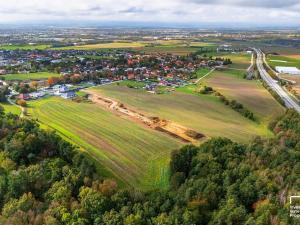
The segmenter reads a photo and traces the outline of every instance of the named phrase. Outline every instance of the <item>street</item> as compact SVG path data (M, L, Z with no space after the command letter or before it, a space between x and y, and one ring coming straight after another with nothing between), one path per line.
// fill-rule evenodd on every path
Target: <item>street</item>
M263 65L264 59L264 55L260 49L253 49L256 51L257 55L257 62L256 60L258 70L260 74L262 79L266 82L269 87L277 93L284 102L287 108L291 108L295 109L300 115L300 107L298 103L278 84L277 81L272 78L265 69Z

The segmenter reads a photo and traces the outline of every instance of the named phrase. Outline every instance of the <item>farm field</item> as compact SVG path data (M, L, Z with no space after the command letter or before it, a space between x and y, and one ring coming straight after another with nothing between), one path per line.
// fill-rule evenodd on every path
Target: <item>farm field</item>
M72 49L79 50L89 50L106 49L131 48L148 53L170 53L180 55L186 55L193 52L197 51L201 47L208 47L215 46L215 43L199 42L193 42L187 43L183 41L179 40L160 40L156 41L148 41L132 42L128 41L128 42L117 41L110 43L89 44L85 45L71 46L55 48L52 49L63 50L68 50Z
M237 54L226 54L221 56L224 58L230 58L233 63L230 66L229 64L229 68L246 69L249 67L251 60L251 54L248 54L241 53Z
M5 80L18 80L22 81L27 80L35 80L46 79L50 77L59 77L60 75L60 74L48 72L36 72L38 73L18 74L9 74L1 76L5 78Z
M210 75L200 82L206 85L212 87L228 98L232 100L236 100L241 103L250 110L256 115L257 115L260 121L267 126L270 121L283 113L284 109L269 93L262 85L259 81L255 80L249 80L243 79L244 71L231 70L230 69L226 70L220 71L215 71Z
M146 53L166 53L178 55L186 55L197 51L198 49L199 51L199 47L191 47L179 46L173 45L175 46L163 46L147 47L139 48L137 49Z
M106 43L92 44L73 46L69 46L65 47L55 48L53 49L62 50L67 50L71 49L78 50L89 50L104 49L108 49L127 48L137 48L144 47L145 45L145 43L139 42L113 42L111 43Z
M42 44L40 45L0 45L0 50L43 50L48 49L52 46L50 45Z
M84 149L96 160L100 163L100 166L106 169L108 174L112 174L124 185L129 185L137 188L146 189L162 188L163 189L168 187L168 179L169 172L168 165L171 151L180 147L183 143L174 138L160 132L152 130L108 111L95 104L89 103L76 103L70 100L65 100L55 97L34 101L30 101L28 112L30 117L36 118L45 126L56 130L64 137L73 143Z
M178 91L166 94L156 95L151 94L143 90L130 88L120 85L114 84L90 89L102 95L114 99L139 112L141 112L148 116L158 116L164 119L171 120L189 128L193 129L203 134L208 137L224 136L237 141L245 142L257 135L261 135L265 137L273 135L268 130L264 124L258 124L245 118L219 101L215 96L205 95L195 95L188 92Z
M268 55L267 60L268 64L274 68L277 66L292 67L296 67L300 68L300 57L298 58L297 58L294 56L286 56L278 55L280 56L274 55Z

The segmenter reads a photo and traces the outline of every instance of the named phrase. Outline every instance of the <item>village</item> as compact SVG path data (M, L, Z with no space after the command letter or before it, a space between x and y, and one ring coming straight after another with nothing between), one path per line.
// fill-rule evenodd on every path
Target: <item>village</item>
M74 98L77 91L88 87L121 81L129 81L140 82L140 87L151 93L160 93L161 87L179 87L187 84L190 80L195 78L195 72L201 68L211 68L231 63L229 59L207 57L191 54L187 56L182 56L163 53L147 53L128 50L93 51L71 50L1 50L0 67L0 79L3 79L2 84L8 86L9 92L8 97L14 99L31 100L45 97L46 96L59 96L66 99ZM47 72L51 76L40 79L26 79L25 77L33 74ZM18 80L8 79L14 74L24 74L24 80ZM128 84L129 87L137 88L135 85Z

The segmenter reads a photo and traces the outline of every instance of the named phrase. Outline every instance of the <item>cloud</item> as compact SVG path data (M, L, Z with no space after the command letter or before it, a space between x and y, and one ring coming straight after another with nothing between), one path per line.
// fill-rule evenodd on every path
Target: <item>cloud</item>
M151 22L155 23L159 22L199 24L209 22L221 23L223 22L232 23L241 22L245 23L250 22L279 24L283 23L290 24L299 24L300 18L300 7L299 0L221 0L150 0L117 0L113 1L109 0L30 0L23 1L19 0L0 0L0 23L26 21L40 21L44 20L51 21L63 21L67 20L86 21L116 21Z
M299 4L299 0L208 0L192 0L193 2L203 4L211 4L228 5L239 6L248 7L267 8L287 8L295 6Z

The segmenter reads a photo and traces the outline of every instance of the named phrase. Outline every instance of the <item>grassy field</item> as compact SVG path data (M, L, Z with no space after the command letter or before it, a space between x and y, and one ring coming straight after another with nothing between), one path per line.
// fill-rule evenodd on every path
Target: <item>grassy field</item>
M233 63L230 65L229 66L229 67L234 68L243 69L247 69L249 67L251 59L251 54L248 54L241 53L237 54L226 54L221 56L224 58L230 58Z
M168 165L171 151L178 148L182 143L162 133L150 129L123 118L103 109L95 104L87 103L76 103L69 100L64 100L60 98L54 97L36 101L30 101L29 115L34 118L38 118L43 124L58 131L61 135L88 152L91 155L105 168L109 174L113 174L116 178L124 183L137 188L147 189L168 187L168 176L169 172Z
M259 81L253 80L249 81L249 80L244 79L245 70L249 67L251 59L251 54L222 54L222 57L231 59L233 63L228 68L221 71L215 71L201 81L200 85L205 85L210 86L224 95L229 99L236 100L241 103L255 114L259 119L263 126L267 126L270 121L280 115L284 110L262 85Z
M46 79L50 77L59 77L60 75L60 74L48 72L37 72L37 73L19 74L9 74L1 76L6 78L4 79L9 81L12 80L18 80L22 81L27 80L37 80Z
M216 71L201 81L203 85L205 84L212 87L230 99L235 100L241 103L259 117L260 121L267 126L270 121L283 113L283 109L280 105L269 93L262 85L259 81L255 80L248 81L250 80L243 79L244 73L243 71L231 70L226 70L222 71Z
M300 68L300 58L286 56L278 55L280 56L274 55L268 55L267 60L268 64L274 68L277 66L292 67L296 67Z
M39 45L0 45L0 49L3 50L43 50L48 49L52 46L51 45L41 44Z
M146 53L166 53L178 55L185 55L189 54L193 52L195 52L200 48L195 47L191 47L179 46L174 45L170 46L163 46L147 47L139 48L137 49Z
M139 42L111 42L113 43L108 43L90 44L86 45L70 46L58 48L54 48L60 50L67 50L71 49L80 50L88 50L105 49L109 49L128 48L140 48L145 46L145 43Z
M12 113L18 115L22 114L21 113L21 111L20 107L19 107L15 105L13 105L9 103L2 103L0 104L4 109L6 114L7 113Z
M199 42L192 42L188 43L184 41L178 40L159 40L155 41L147 41L133 42L117 41L109 43L89 44L85 45L71 46L56 48L52 49L65 50L73 49L80 50L86 50L109 49L122 49L130 48L134 49L148 53L168 53L180 55L186 55L193 52L197 51L201 47L208 47L215 46L215 43Z
M219 101L215 96L205 95L195 95L188 91L176 91L168 94L156 95L151 94L139 89L131 89L125 86L113 84L110 85L94 88L93 89L101 94L117 100L149 116L156 116L176 122L204 134L208 137L224 136L233 139L233 140L245 142L257 135L268 136L272 136L264 124L258 124L245 118Z

